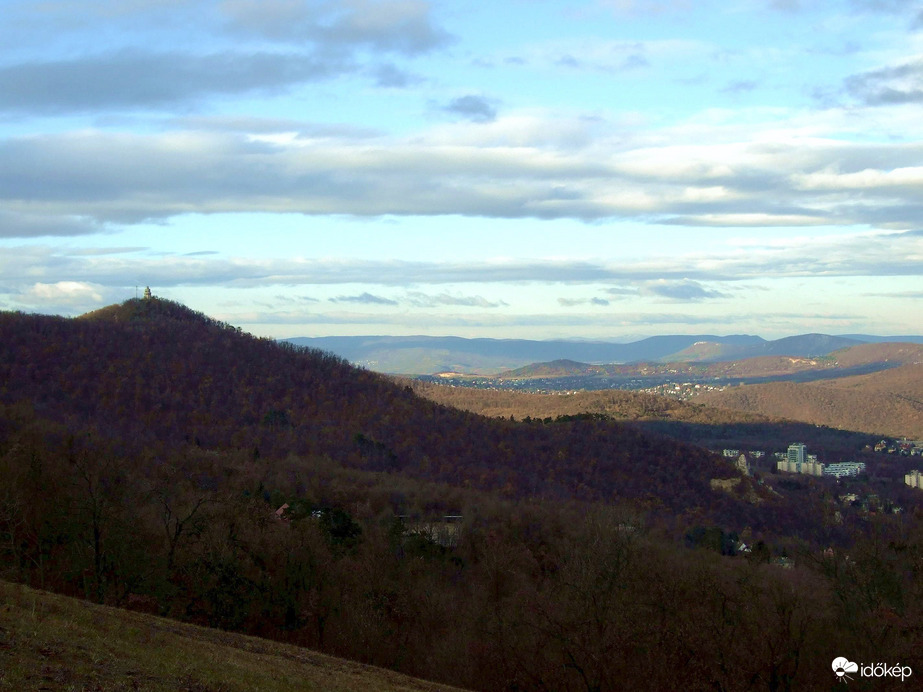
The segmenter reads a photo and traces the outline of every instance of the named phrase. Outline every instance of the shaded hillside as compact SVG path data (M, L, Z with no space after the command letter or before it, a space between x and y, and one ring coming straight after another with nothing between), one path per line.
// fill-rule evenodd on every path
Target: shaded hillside
M146 614L107 607L0 581L0 685L0 689L31 690L69 689L122 690L140 689L151 691L202 690L284 692L303 690L338 692L373 690L400 692L450 692L453 688L404 676L394 672L320 654L307 649L214 629L204 628Z
M718 392L704 394L695 400L707 405L803 421L816 424L889 436L907 436L918 439L923 438L923 365L907 365L886 371L860 376L814 383L777 383L742 386Z
M0 315L0 403L28 403L37 415L76 431L86 429L130 453L168 454L189 446L277 458L289 455L322 456L354 468L401 473L420 478L503 491L510 496L572 497L589 500L631 499L665 491L661 501L676 511L699 504L720 511L707 479L732 473L720 462L701 450L660 440L604 420L586 420L540 429L484 418L434 404L376 374L354 368L338 357L250 336L165 300L130 301L79 320L6 313Z

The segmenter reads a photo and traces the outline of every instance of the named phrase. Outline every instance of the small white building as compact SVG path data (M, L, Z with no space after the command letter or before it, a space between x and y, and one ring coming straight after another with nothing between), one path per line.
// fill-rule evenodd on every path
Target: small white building
M750 476L750 469L748 461L745 454L740 454L736 462L736 467L743 475Z

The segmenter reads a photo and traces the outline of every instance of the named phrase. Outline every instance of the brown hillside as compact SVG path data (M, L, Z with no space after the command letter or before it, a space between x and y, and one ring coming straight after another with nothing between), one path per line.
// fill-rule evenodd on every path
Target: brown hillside
M838 428L892 436L923 437L923 365L909 365L872 374L826 381L822 383L774 383L736 387L725 391L705 394L696 399L702 403L723 408L791 419Z
M919 344L894 342L888 343L862 344L838 351L829 355L837 361L839 367L851 367L870 363L885 362L895 362L904 364L923 363L923 345Z
M910 364L870 374L835 379L827 382L827 386L864 394L872 394L893 395L910 398L918 401L923 399L923 364Z
M418 395L444 405L491 417L540 418L575 415L582 413L600 413L617 419L636 420L667 420L721 425L731 423L765 421L765 417L751 413L730 411L681 401L647 393L619 390L583 391L572 394L542 394L448 386L412 380L411 385Z
M564 417L585 416L606 416L642 430L709 449L734 448L761 449L783 449L795 439L807 442L811 447L825 449L829 455L848 458L871 440L870 434L848 429L831 430L793 419L701 404L698 400L684 401L649 393L614 389L554 394L541 394L521 391L491 390L401 379L401 383L412 387L417 394L440 404L491 417L544 423Z
M707 375L718 377L759 377L788 375L807 371L828 369L834 365L829 359L786 356L758 356L741 360L716 363L708 365L705 371Z

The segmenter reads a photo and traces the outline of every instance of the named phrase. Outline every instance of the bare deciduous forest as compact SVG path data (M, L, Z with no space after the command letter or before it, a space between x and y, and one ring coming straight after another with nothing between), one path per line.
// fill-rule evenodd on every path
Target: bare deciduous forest
M529 421L488 418L419 398L410 387L353 367L333 356L257 339L165 300L129 301L77 320L2 312L0 322L0 577L78 597L283 641L466 688L489 690L825 689L833 685L831 659L902 662L920 671L923 624L921 505L909 499L902 514L859 515L821 484L799 479L777 493L713 454L595 412ZM717 489L711 481L735 481Z

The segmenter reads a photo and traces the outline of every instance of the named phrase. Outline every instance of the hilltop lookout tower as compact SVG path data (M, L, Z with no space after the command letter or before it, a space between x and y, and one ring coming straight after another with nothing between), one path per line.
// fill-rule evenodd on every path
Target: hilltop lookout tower
M152 295L151 290L149 286L146 286L143 294L143 298L144 300L148 300L152 299Z

